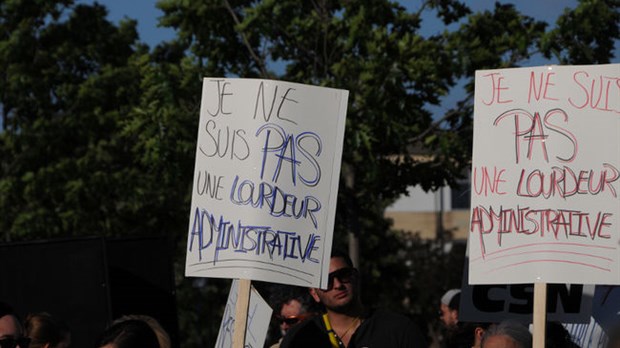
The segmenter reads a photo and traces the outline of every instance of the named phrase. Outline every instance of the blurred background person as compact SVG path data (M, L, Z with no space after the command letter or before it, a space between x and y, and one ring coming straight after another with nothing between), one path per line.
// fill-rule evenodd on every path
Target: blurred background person
M160 348L171 348L171 343L170 336L156 319L150 316L146 315L125 315L118 319L113 322L112 325L125 321L130 320L140 320L146 323L152 329L156 336L159 344Z
M468 325L459 322L459 311L461 290L455 288L447 291L441 296L439 311L440 320L443 325L441 344L441 348L469 348L473 346L475 339L475 327Z
M460 297L461 289L450 289L444 293L440 301L440 318L443 323L448 330L456 328L458 321L458 314L460 302Z
M620 348L620 325L616 325L609 330L608 335L608 341L606 347L609 348Z
M67 325L53 317L49 313L41 312L43 313L29 314L24 322L25 334L31 340L30 344L30 348L66 348L70 346L71 342L71 336L70 331Z
M490 326L486 331L482 338L481 347L484 348L532 348L532 335L526 327L515 321L508 320Z
M561 323L557 322L547 322L545 326L545 348L580 348L572 339L569 333L566 329Z
M318 312L314 305L309 293L307 289L299 287L282 285L271 295L271 301L276 313L274 317L279 329L280 339L277 343L273 344L270 348L279 348L282 339L286 334L289 329L303 321L313 316Z
M131 319L121 321L112 325L102 333L95 346L98 348L160 348L155 332L151 328L148 324L141 320Z
M0 302L0 348L28 348L30 339L23 335L23 328L19 319L12 307L7 304Z

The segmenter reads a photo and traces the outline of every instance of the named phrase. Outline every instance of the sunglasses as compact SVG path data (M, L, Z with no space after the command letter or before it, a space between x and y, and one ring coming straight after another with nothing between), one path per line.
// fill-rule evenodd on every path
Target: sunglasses
M275 317L279 324L281 324L285 323L289 325L294 325L305 319L306 316L304 315L293 316L285 317L279 315Z
M328 283L327 288L323 291L328 291L332 289L334 284L334 279L338 279L342 283L351 283L353 279L357 276L357 269L349 267L343 268L336 271L330 273L328 277Z
M28 347L30 343L30 338L24 337L15 338L11 337L7 337L7 338L0 339L0 348L15 348L18 346L21 348L28 348Z

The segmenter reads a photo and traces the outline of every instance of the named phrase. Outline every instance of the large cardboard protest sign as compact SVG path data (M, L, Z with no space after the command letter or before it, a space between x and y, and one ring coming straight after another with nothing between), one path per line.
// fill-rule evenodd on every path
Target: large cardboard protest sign
M252 288L250 292L244 347L248 348L259 347L263 347L264 345L269 325L271 318L272 310L264 299L260 295L256 289ZM215 347L218 348L229 348L233 346L234 331L236 316L235 310L239 293L238 295L239 280L233 280L222 319Z
M618 195L620 188L620 64L591 66L557 66L477 71L476 76L474 123L474 148L472 168L472 205L470 227L470 284L533 283L620 284L619 257L619 228L620 205Z
M331 248L348 95L347 91L269 80L204 78L203 86L189 227L186 264L186 275L195 276L249 279L307 286L320 286L322 275L327 273Z

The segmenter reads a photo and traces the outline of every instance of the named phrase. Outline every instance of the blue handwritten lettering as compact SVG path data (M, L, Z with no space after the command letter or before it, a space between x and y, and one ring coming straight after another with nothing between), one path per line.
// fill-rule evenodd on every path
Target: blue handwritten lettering
M269 215L276 217L292 217L296 219L305 218L310 218L315 229L319 227L316 215L321 209L321 204L319 200L312 196L306 196L302 199L298 199L295 195L286 193L278 187L265 182L262 182L256 186L251 180L244 180L239 183L239 176L236 176L231 186L230 197L230 201L237 205L249 205L255 208L261 209L266 204L269 209Z
M223 216L218 217L204 209L197 208L194 217L193 225L188 248L191 253L193 249L194 239L198 238L199 249L198 247L199 260L202 260L202 252L211 246L215 235L216 240L213 264L218 261L220 252L230 250L241 253L253 253L258 256L265 255L272 259L297 259L304 262L320 263L313 255L319 249L320 236L312 233L303 238L297 232L291 231L274 230L269 226L259 226L245 225L239 220L234 224ZM210 241L205 244L205 240ZM208 228L205 223L209 224Z
M320 137L316 134L312 132L304 132L297 135L287 133L282 127L276 124L268 123L258 128L255 136L258 137L264 133L264 144L262 148L263 155L261 169L260 178L264 179L267 170L269 154L275 155L275 167L271 179L276 184L279 179L283 164L286 162L290 164L290 170L291 180L294 186L296 186L298 177L305 186L314 187L319 183L321 176L321 169L315 156L320 156L322 149L322 143ZM309 151L306 147L314 145L317 149L313 152ZM297 157L297 150L301 153L305 161ZM310 173L303 173L304 170L309 170Z

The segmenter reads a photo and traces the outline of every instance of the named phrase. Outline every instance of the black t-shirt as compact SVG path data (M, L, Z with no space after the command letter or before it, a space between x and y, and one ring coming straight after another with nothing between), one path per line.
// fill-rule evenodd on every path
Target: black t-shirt
M426 340L418 328L411 320L404 316L387 310L380 309L373 312L366 316L351 338L348 348L423 348L427 347ZM321 315L316 317L309 319L290 329L284 338L280 348L332 348L327 331L322 321Z

